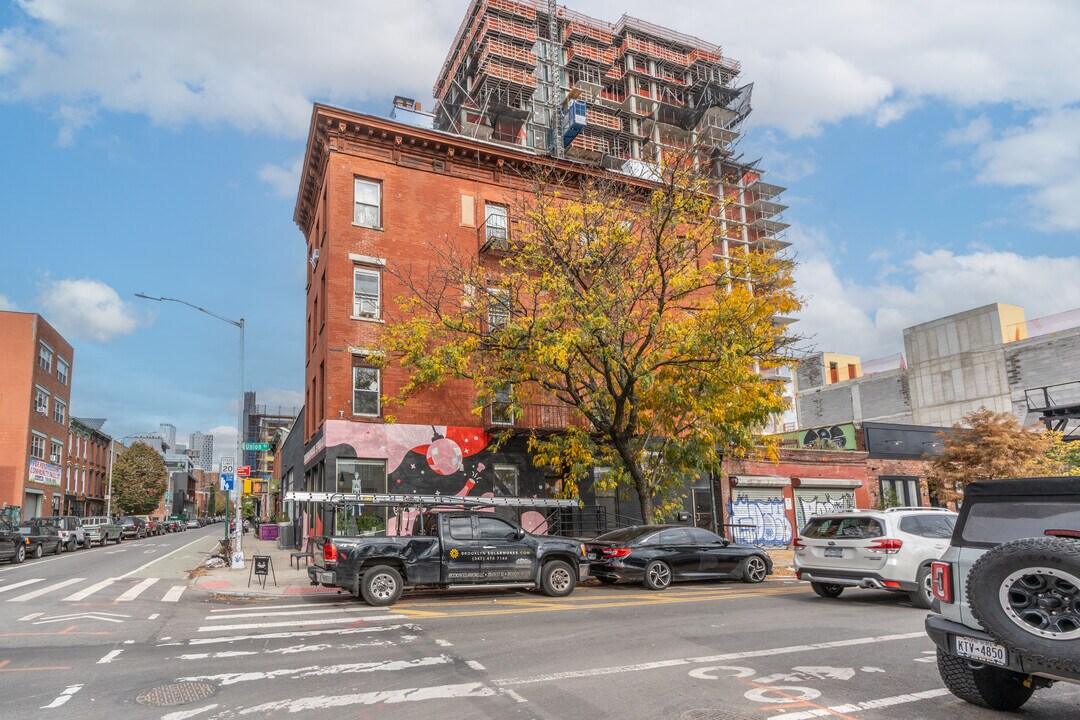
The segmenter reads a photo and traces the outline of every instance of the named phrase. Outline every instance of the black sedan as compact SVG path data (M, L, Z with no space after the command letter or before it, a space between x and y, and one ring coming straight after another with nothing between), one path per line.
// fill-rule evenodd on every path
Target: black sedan
M624 528L598 537L586 543L591 574L605 584L621 581L642 582L651 590L663 590L675 581L715 579L731 579L760 584L772 571L772 560L762 549L753 546L734 544L703 528L662 525L644 525Z
M23 539L26 550L26 557L39 558L45 553L60 554L63 547L62 540L57 530L50 525L33 522L22 522L18 527L18 531Z

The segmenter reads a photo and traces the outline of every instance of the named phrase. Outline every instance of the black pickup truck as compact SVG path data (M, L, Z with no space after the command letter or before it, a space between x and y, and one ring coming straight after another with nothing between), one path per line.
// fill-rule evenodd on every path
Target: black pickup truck
M471 588L539 588L549 596L562 597L570 594L578 581L588 577L588 566L583 545L570 539L530 534L516 524L490 513L480 512L438 512L426 514L414 524L412 536L321 537L315 541L313 566L307 568L311 584L345 589L374 606L390 605L397 601L405 587Z

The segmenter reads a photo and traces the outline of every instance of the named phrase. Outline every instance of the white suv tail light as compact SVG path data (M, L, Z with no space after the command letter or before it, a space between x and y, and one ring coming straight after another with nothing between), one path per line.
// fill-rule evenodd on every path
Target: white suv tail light
M903 540L892 538L879 538L872 541L866 548L872 552L879 552L887 554L895 554L900 550L903 545Z
M933 594L935 598L944 603L953 603L953 593L951 573L951 563L936 561L931 564L931 585Z

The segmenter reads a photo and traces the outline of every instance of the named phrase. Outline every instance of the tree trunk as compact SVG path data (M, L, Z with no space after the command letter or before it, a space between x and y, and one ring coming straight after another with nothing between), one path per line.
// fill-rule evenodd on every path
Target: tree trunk
M632 479L634 488L638 496L643 524L651 524L656 521L652 495L646 476L639 465L627 440L623 438L617 438L612 442Z

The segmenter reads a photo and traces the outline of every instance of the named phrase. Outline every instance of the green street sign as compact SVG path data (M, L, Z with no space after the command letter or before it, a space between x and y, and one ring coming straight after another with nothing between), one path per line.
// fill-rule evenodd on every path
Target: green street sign
M269 451L270 447L269 443L244 442L242 447L244 451Z

